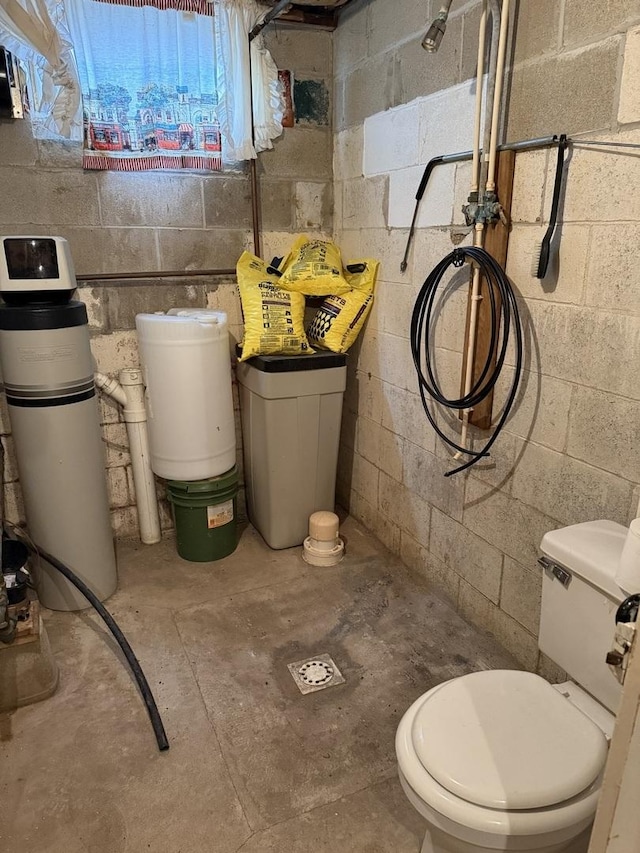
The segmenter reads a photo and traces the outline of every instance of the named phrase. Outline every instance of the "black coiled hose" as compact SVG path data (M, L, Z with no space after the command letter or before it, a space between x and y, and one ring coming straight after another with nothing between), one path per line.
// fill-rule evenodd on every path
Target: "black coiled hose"
M522 372L523 354L522 327L515 293L505 273L495 259L485 250L479 247L459 247L442 259L427 277L417 297L412 316L410 338L413 359L417 374L422 402L427 418L440 438L453 450L471 457L468 461L444 475L448 477L467 469L489 454L508 417L516 397ZM487 357L478 377L468 394L456 399L448 399L439 388L434 371L430 344L433 339L433 308L439 285L445 273L451 266L462 267L467 262L479 267L486 282L491 305L491 333ZM457 410L472 409L490 394L502 370L512 328L515 340L516 363L514 377L504 408L491 436L483 448L477 451L460 446L442 431L430 409L427 397L446 408ZM496 293L501 295L500 311L497 311ZM496 357L493 367L492 362L494 353ZM500 325L504 331L500 337Z
M169 744L162 720L152 692L142 669L128 641L112 616L93 592L68 566L54 556L20 536L20 540L35 554L45 560L77 588L87 599L103 620L120 647L127 661L140 690L156 739L159 751L169 750ZM19 536L21 531L16 530Z

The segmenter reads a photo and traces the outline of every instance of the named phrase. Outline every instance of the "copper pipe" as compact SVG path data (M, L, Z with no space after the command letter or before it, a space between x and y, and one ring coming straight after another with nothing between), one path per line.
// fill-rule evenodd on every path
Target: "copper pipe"
M118 280L129 280L163 278L183 278L223 276L235 276L236 272L235 268L221 268L217 269L160 271L122 272L98 273L88 274L77 274L75 279L79 282L84 282Z
M262 257L261 232L259 194L259 184L257 170L257 158L252 158L250 166L250 182L251 190L252 218L254 253L257 257Z
M250 162L250 172L249 177L251 197L252 213L253 245L254 255L261 257L262 253L261 234L261 226L259 192L259 183L257 169L257 152L254 151L254 155ZM249 33L249 74L251 106L251 135L252 143L255 147L255 121L253 103L253 72L251 58L252 39L256 36ZM267 15L264 20L263 24L266 25L269 15ZM278 6L283 5L280 2Z

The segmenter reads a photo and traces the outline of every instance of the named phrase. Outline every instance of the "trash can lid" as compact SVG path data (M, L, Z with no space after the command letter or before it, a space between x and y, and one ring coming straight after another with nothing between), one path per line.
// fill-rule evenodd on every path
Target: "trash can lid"
M347 355L343 353L335 353L327 351L291 356L292 355L261 355L250 358L246 363L258 370L269 373L275 373L324 369L340 367L344 367L347 362ZM240 345L236 346L236 351L239 357L242 352Z

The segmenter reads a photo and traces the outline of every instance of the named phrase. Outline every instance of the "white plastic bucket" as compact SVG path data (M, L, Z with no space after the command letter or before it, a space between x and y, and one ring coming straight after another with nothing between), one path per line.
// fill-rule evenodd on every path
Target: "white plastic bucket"
M138 314L136 318L140 357L145 379L151 466L156 475L173 480L201 480L218 476L233 467L236 461L236 444L227 317L224 312L200 309L173 309L167 314Z

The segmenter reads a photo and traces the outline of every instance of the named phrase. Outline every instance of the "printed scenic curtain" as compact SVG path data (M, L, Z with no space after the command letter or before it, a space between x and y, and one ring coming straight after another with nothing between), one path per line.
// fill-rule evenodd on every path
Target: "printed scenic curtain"
M84 116L84 165L86 169L128 171L167 169L221 170L222 155L212 3L202 0L64 0L81 85Z

